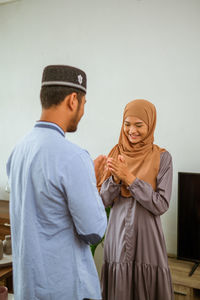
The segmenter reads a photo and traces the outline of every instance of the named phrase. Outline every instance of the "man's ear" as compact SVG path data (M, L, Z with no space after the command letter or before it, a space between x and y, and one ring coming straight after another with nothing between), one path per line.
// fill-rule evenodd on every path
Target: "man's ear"
M78 102L77 95L75 92L67 96L66 97L64 100L68 108L72 111L76 110L77 108Z

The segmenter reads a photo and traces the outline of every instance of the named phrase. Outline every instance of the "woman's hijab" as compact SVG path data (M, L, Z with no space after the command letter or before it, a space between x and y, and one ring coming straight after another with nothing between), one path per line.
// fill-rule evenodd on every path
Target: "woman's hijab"
M156 125L156 109L154 105L150 102L146 100L141 99L137 99L132 101L127 104L124 110L123 119L120 135L118 143L110 152L108 156L118 160L118 155L122 155L125 159L127 165L130 172L138 178L147 182L152 185L154 191L156 187L156 178L158 174L160 165L160 153L166 151L154 144L154 133ZM135 144L131 144L124 132L124 123L125 119L130 116L134 116L142 120L148 126L148 130L147 134L142 141ZM96 184L100 188L102 184L111 174L108 169L100 178L102 179ZM125 197L130 197L131 195L129 191L126 186L122 184L121 189L121 195Z

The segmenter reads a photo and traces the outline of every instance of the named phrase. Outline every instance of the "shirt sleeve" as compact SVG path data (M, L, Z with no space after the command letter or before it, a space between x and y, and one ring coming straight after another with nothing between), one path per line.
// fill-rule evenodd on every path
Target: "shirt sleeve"
M106 208L107 207L112 206L113 203L115 198L119 197L121 186L121 184L119 184L115 183L111 175L110 177L105 180L101 187L100 194L102 198L103 202Z
M93 162L89 155L85 150L81 153L73 156L71 160L70 167L67 178L63 177L65 191L66 191L68 206L70 212L77 232L80 238L84 241L89 244L95 244L99 242L102 238L105 232L107 224L107 219L105 209L103 205L102 200L100 196L96 187L96 179L95 175Z
M135 200L141 204L145 208L155 215L161 215L167 211L169 207L170 197L171 197L173 172L172 161L171 155L167 152L163 152L165 153L161 153L160 168L159 173L157 177L157 188L155 192L152 187L149 183L148 183L141 180L137 178L135 180L128 188Z

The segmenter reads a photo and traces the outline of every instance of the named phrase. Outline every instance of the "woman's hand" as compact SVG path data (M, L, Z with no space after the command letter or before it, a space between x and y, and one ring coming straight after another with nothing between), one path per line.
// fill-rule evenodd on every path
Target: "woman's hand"
M127 186L131 184L132 184L136 177L128 170L128 167L123 156L121 155L119 155L117 160L115 160L112 158L108 158L107 163L108 168L111 172L116 182L120 180L122 180Z
M97 183L98 183L101 177L101 176L103 173L106 166L107 158L105 155L101 155L97 157L94 161L94 166L95 172Z
M118 177L113 174L112 175L113 179L115 183L119 184L121 181Z

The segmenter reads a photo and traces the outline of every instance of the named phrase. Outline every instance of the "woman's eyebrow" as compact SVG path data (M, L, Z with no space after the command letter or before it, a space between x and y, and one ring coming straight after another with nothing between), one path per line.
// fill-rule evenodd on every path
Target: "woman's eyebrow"
M136 122L133 124L138 125L142 125L143 124L142 120L141 122ZM130 123L132 122L124 121L124 123L128 124L132 124Z

